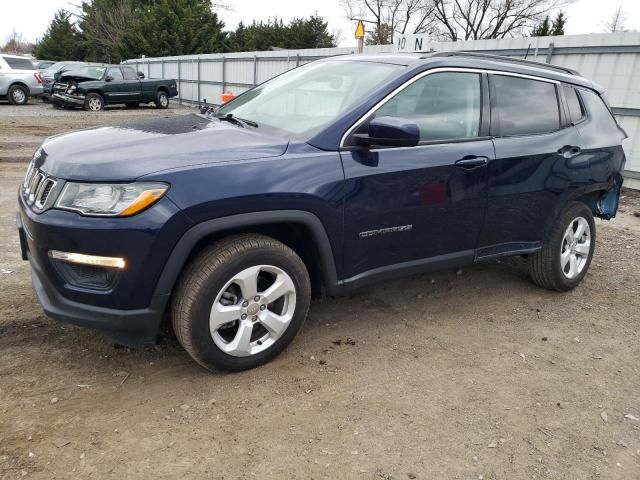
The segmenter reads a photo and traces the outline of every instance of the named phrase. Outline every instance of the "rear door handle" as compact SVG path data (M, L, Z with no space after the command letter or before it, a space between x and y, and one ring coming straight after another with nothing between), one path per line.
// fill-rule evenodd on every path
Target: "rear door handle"
M559 149L557 153L566 159L569 159L574 157L580 154L581 153L581 149L577 146L565 145L565 146Z
M468 155L459 160L455 162L455 166L462 169L467 170L471 170L488 165L488 157L471 155Z

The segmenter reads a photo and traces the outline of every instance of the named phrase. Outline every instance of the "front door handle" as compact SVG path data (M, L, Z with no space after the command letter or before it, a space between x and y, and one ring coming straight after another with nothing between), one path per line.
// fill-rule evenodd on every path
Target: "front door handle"
M581 149L577 146L565 145L565 146L559 149L557 153L566 159L569 159L574 157L580 154L581 153Z
M468 155L459 160L455 162L455 166L462 169L467 170L471 170L488 165L488 157L471 155Z

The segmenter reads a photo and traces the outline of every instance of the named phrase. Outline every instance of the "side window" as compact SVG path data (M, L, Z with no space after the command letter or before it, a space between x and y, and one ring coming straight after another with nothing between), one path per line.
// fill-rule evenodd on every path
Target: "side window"
M107 73L107 76L111 76L114 80L123 80L123 76L121 71L120 68L110 68Z
M125 80L137 80L138 78L135 72L132 68L128 67L123 67L121 68L122 70L123 76Z
M35 70L35 66L33 64L29 59L25 58L21 58L4 56L4 59L11 69L22 70Z
M388 116L404 118L417 124L420 130L420 141L427 141L451 140L477 137L480 128L481 92L481 76L476 73L452 72L444 72L428 75L414 82L396 95L375 112L374 117Z
M505 136L548 133L560 129L560 122L559 107L555 84L547 82L503 75L494 75L493 80L495 88L498 125L500 135Z
M583 108L577 91L573 87L564 86L564 91L567 102L569 109L569 113L571 121L575 124L581 121L585 116L585 112Z

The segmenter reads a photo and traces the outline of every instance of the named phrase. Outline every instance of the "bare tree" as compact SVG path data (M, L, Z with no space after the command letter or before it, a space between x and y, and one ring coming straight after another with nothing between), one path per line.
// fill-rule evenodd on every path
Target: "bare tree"
M434 0L435 16L440 29L440 37L452 41L462 40L493 39L521 35L528 32L553 10L570 4L574 0Z
M361 20L371 28L376 36L375 43L382 43L382 37L392 43L396 33L431 33L436 32L434 21L434 0L341 0L349 20ZM381 32L390 32L386 34Z
M625 26L626 18L623 12L623 2L620 2L616 10L612 16L609 21L604 22L604 27L606 31L612 33L625 31Z
M19 55L23 55L31 53L34 45L27 41L21 33L19 33L14 29L10 35L6 37L6 43L0 48L0 52L10 54Z

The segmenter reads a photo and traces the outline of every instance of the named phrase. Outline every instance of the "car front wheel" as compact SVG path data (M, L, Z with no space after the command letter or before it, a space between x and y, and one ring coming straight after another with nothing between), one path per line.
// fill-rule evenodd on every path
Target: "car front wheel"
M100 94L96 93L89 93L85 98L84 109L88 111L100 111L104 109L104 99Z
M306 267L298 255L283 243L266 236L244 234L225 239L206 249L192 260L179 281L172 307L173 327L179 342L198 363L210 370L238 371L256 367L274 358L292 341L304 322L309 308L311 293L309 277Z
M574 202L568 206L556 221L541 250L529 256L529 272L533 282L544 288L559 291L567 291L576 287L582 280L586 274L592 259L595 247L596 233L595 221L591 209L582 202Z

